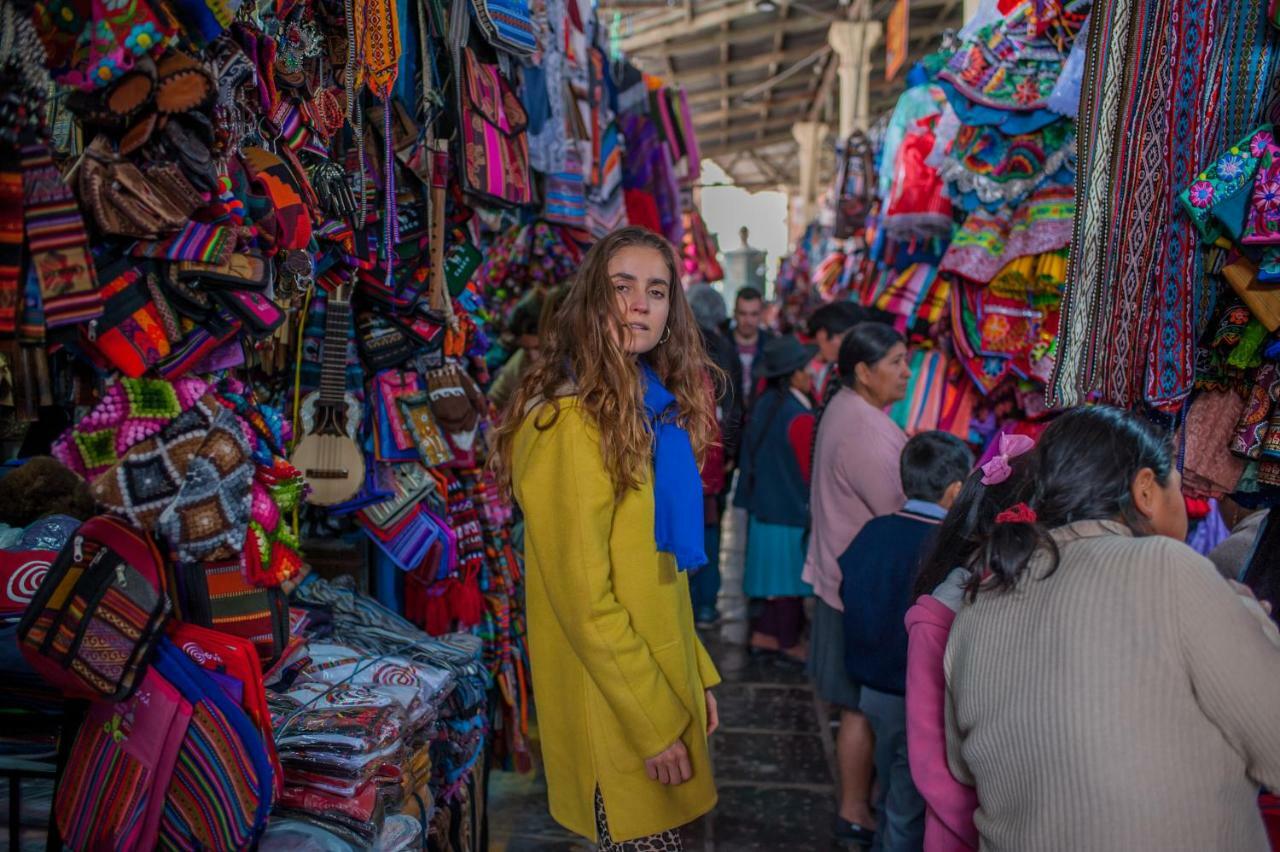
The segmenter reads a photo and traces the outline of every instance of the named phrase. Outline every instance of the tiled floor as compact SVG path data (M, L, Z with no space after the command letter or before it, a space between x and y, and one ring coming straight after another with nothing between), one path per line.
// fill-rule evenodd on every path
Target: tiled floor
M833 745L829 722L802 673L783 664L751 658L746 653L746 601L741 597L743 520L732 515L726 519L722 567L724 576L720 605L724 621L702 637L726 681L717 690L722 729L712 737L712 753L720 801L715 811L685 831L686 849L726 852L757 850L832 850L830 830L833 805ZM591 845L555 825L546 812L544 779L539 774L523 777L495 772L490 785L491 849L500 852L556 852L591 849Z

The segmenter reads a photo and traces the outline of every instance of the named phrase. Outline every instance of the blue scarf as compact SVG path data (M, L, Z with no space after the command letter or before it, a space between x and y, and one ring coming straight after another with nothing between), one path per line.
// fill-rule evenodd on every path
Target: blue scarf
M655 538L657 549L673 555L681 571L707 564L704 540L702 483L689 435L677 422L676 400L649 365L642 364L645 412L654 437L654 472Z

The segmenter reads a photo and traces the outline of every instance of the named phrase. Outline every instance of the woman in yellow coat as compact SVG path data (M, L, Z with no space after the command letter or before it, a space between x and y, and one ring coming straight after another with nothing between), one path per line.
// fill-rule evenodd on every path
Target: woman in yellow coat
M709 811L717 801L706 738L719 722L711 691L720 678L695 632L686 571L705 563L698 461L715 435L714 403L706 380L711 368L680 283L675 252L663 238L639 228L624 228L596 243L586 257L553 322L543 331L542 360L524 378L497 433L499 470L509 481L525 517L528 642L551 814L559 823L609 849L680 849L677 829Z

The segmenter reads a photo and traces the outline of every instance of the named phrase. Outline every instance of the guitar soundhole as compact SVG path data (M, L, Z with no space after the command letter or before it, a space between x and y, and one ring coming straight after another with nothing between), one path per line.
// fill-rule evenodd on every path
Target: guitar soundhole
M317 403L313 434L324 435L342 436L346 434L346 419L344 406L327 403Z

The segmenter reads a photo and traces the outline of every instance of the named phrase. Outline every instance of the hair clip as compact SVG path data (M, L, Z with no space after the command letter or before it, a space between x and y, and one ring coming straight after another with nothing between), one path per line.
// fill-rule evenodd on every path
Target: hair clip
M1036 446L1034 440L1027 436L1015 434L1004 434L1000 436L997 454L981 466L982 474L982 484L988 486L1003 483L1012 475L1011 460L1028 452Z

